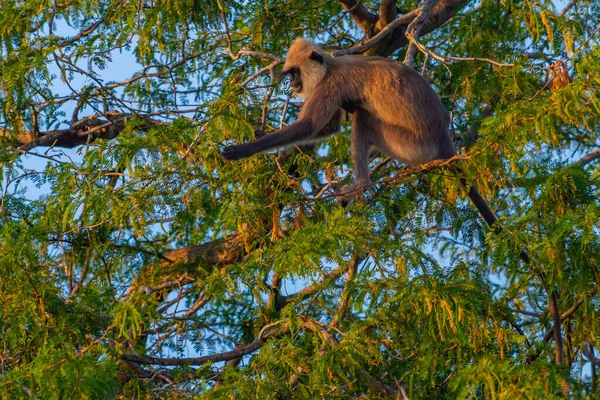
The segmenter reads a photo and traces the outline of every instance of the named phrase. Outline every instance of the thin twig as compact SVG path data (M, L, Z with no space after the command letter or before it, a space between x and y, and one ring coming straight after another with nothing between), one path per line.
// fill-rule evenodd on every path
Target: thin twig
M244 87L259 76L260 75L268 71L271 71L273 68L282 63L282 61L281 60L277 60L262 68L250 76L240 84L240 87Z
M350 300L350 291L352 283L353 278L357 270L358 266L362 260L362 258L354 257L347 271L346 281L344 286L343 293L336 315L333 317L328 326L329 329L336 327L340 319L344 318L347 311L347 307Z
M565 63L570 60L574 58L581 48L587 45L587 44L600 30L600 23L592 32L588 37L588 38L581 43L573 52L571 56L565 59Z
M279 129L282 129L284 124L285 118L287 113L288 107L291 98L292 97L288 95L284 104L280 120Z
M406 35L410 42L415 44L418 49L425 54L445 64L448 64L452 61L475 61L486 62L499 67L513 67L516 65L513 63L502 63L488 58L470 57L444 56L438 54L434 52L413 38L407 33Z
M238 50L238 52L234 54L230 51L229 52L230 56L233 60L237 60L243 55L251 56L253 57L270 59L282 62L284 61L284 58L273 55L273 54L255 51L247 50Z
M568 4L563 8L563 9L558 15L558 17L563 17L566 13L571 8L575 5L577 0L573 0Z

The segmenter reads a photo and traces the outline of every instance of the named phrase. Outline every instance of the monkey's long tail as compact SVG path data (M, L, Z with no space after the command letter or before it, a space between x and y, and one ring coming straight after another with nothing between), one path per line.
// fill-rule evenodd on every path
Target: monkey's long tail
M497 226L493 226L497 220L497 219L494 213L490 208L486 201L481 195L475 185L471 185L468 193L469 197L485 221L489 226L494 228L494 232L498 234L502 231L502 227L498 225ZM526 264L530 264L530 259L528 254L526 250L521 250L519 257ZM461 178L462 185L466 188L467 184L465 180Z

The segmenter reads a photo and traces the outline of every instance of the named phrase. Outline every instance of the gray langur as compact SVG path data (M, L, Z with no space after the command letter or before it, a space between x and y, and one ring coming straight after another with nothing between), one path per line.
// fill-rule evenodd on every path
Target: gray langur
M298 96L306 99L295 123L248 143L225 147L221 153L226 160L236 160L272 149L317 141L338 132L341 128L342 110L352 114L351 158L353 162L356 188L363 188L371 184L369 176L369 155L371 146L375 146L383 153L409 166L417 166L436 159L447 159L457 155L449 131L450 118L438 95L423 77L410 67L386 58L350 55L334 58L310 40L299 38L290 47L282 74L289 75L291 88ZM498 220L475 186L471 186L468 195L488 225L492 225ZM524 250L520 255L524 262L530 262Z

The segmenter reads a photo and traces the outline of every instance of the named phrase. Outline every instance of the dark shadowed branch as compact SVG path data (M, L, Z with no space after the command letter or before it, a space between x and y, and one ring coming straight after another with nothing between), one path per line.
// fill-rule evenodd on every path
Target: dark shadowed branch
M366 37L372 37L378 18L377 16L371 13L362 5L360 0L340 0L341 3L345 10L348 11L354 20L364 33Z
M113 139L119 135L125 128L127 120L136 117L144 122L135 128L143 132L151 127L162 123L145 116L119 113L105 113L103 114L89 116L74 122L69 128L44 132L24 131L16 133L6 129L0 129L0 138L5 137L11 142L15 142L21 145L17 150L22 152L26 152L36 147L51 147L72 148L93 142L99 139Z
M381 17L375 16L360 6L360 2L349 0L342 0L342 5L347 10L357 7L351 14L364 33L367 40L360 45L348 49L344 49L334 53L335 57L347 54L359 54L368 51L375 55L388 56L409 43L405 35L407 27L418 14L420 7L392 21L386 21L378 22ZM468 0L439 0L429 14L429 18L425 20L421 27L421 36L431 32L441 26L457 13L461 7L467 4ZM394 13L389 11L388 2L382 3L384 18L388 18Z

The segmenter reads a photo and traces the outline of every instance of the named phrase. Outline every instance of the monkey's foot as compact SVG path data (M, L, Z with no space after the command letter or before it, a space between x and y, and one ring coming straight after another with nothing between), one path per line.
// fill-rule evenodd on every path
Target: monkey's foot
M334 194L336 199L344 206L352 204L356 202L365 203L366 199L364 193L365 186L363 185L360 186L356 185L345 185L340 188L334 189Z

